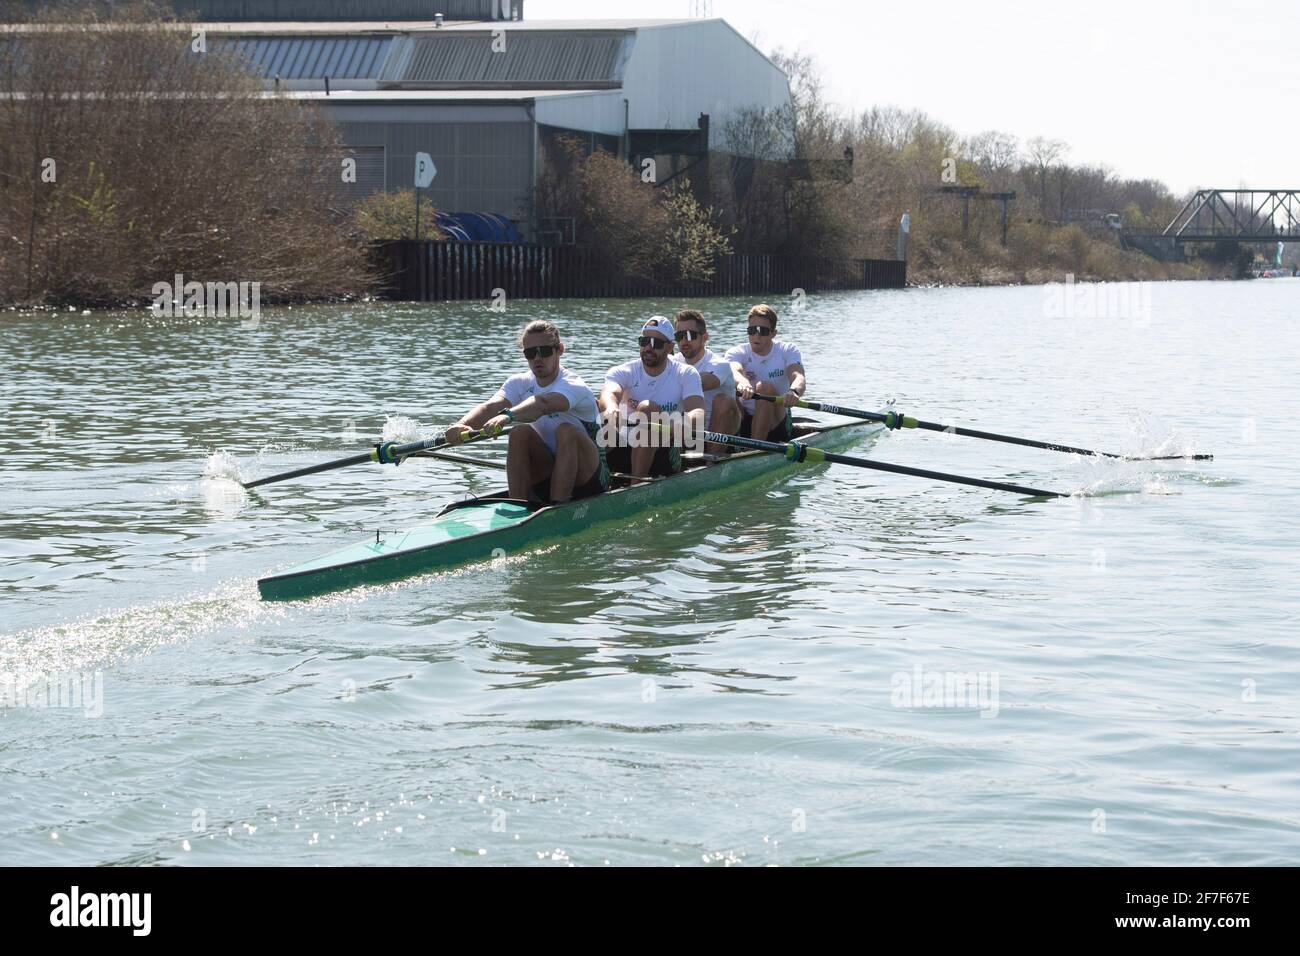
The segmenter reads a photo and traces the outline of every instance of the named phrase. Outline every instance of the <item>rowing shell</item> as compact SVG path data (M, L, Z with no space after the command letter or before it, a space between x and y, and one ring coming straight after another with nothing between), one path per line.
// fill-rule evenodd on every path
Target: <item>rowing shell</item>
M796 466L780 455L749 450L711 462L691 458L682 472L655 480L621 482L604 494L532 510L504 492L454 503L443 509L429 525L403 532L377 533L373 538L258 580L261 598L272 601L299 599L357 586L381 583L500 556L517 554L544 541L576 534L595 526L632 517L641 511L728 488ZM880 433L885 426L856 420L823 423L801 420L795 426L796 439L804 444L828 449L841 448Z

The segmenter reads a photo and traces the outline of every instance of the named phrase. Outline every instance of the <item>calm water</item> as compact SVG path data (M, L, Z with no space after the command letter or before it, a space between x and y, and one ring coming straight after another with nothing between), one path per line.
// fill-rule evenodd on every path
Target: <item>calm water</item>
M1297 417L1300 281L1156 285L1134 318L1057 319L1042 288L936 290L815 296L782 327L803 349L814 398L873 407L890 398L914 415L1115 451L1210 450L1213 463L1116 464L929 433L895 433L856 450L881 460L1095 495L1051 503L854 469L820 467L482 566L302 603L262 605L255 577L373 533L420 523L446 502L503 485L497 472L439 461L353 468L247 494L227 478L233 461L246 479L359 450L383 432L444 425L518 369L511 336L523 321L544 315L562 324L571 366L595 383L609 364L633 358L637 320L684 302L519 303L502 315L477 306L374 305L267 312L256 330L232 320L154 319L144 314L0 316L0 669L14 685L45 675L88 680L80 707L0 708L0 863L365 864L1283 864L1300 860ZM740 342L745 301L706 300L716 346ZM963 694L951 675L972 674L979 693Z

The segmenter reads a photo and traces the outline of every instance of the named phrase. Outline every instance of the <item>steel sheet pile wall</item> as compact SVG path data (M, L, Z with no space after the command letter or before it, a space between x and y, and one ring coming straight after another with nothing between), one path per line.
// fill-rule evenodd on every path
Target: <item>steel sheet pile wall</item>
M702 296L783 293L802 288L808 293L905 287L906 261L780 256L741 254L716 257L714 277L710 281L674 284L635 280L617 280L596 271L583 251L574 247L524 244L405 240L380 243L376 251L388 277L386 294L395 299L445 301L490 300L498 288L509 298L602 298L682 294Z

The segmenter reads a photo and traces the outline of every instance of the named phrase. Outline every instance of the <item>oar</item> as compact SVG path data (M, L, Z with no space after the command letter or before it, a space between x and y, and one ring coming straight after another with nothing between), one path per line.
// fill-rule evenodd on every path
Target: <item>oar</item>
M242 484L244 488L251 488L363 463L372 462L399 464L405 458L423 451L448 445L444 434L436 438L405 444L399 444L390 441L377 444L367 453L351 456L270 476ZM461 438L460 444L491 438L505 433L508 429L489 431L482 430L471 431Z
M442 451L426 451L417 453L414 457L429 458L504 470L508 467L506 462L486 460L469 456L464 456Z
M702 435L703 440L783 454L789 461L798 462L819 463L824 462L851 465L859 467L1015 493L1033 497L1045 497L1066 498L1071 496L1063 493L898 465L827 452L823 449L796 442L782 444L705 431Z
M896 412L879 413L800 399L796 403L799 407L883 423L890 429L916 428L1049 450L1092 456L1097 456L1134 461L1155 461L1188 459L1199 460L1213 460L1213 454L1179 455L1143 457L1133 457L1016 437L924 421ZM755 393L754 398L775 402L783 401L780 397Z

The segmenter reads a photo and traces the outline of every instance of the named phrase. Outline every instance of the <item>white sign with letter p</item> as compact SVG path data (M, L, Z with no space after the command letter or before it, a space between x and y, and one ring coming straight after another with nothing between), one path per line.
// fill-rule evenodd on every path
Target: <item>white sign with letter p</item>
M414 185L418 188L426 188L431 185L437 171L436 167L430 155L424 152L417 152L415 159L415 168Z

